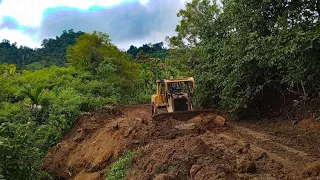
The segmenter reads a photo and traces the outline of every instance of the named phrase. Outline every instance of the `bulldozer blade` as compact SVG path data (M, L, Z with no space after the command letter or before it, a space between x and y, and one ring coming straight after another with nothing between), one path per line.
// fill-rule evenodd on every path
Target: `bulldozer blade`
M215 109L200 109L198 110L189 111L177 112L167 112L155 115L151 118L155 121L160 121L164 119L167 119L172 118L178 121L187 121L201 114L205 114L203 115L209 114L213 114L222 115L223 113Z

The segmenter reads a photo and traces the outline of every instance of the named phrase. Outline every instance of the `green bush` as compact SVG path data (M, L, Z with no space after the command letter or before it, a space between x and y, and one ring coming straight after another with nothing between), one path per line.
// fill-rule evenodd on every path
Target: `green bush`
M19 113L21 109L20 110L21 103L15 103L15 104L7 102L3 102L1 103L0 101L0 117L5 117L9 119L14 118L12 117Z
M39 171L41 153L40 149L34 147L33 143L32 135L36 125L33 123L22 124L10 123L2 123L0 127L0 161L0 167L2 175L8 180L12 179L38 179L40 174Z
M107 176L106 180L125 180L125 179L128 174L132 164L133 158L134 158L136 154L135 152L127 151L124 154L124 156L120 157L116 162L112 164L111 168L107 171L108 177Z

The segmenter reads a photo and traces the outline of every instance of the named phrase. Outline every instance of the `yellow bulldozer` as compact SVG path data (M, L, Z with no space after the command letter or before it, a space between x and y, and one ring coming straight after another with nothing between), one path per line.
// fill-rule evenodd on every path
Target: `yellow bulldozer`
M215 114L219 115L222 113L214 109L203 109L195 110L193 107L193 97L195 93L195 81L193 77L186 77L188 78L172 79L174 78L159 80L156 81L157 87L156 94L153 94L151 98L152 106L152 110L153 120L160 120L164 118L172 118L176 120L183 121L187 121L196 116L202 114ZM215 120L220 122L222 124L226 121L222 116L218 116Z
M188 111L192 111L193 109L192 103L192 99L194 92L195 85L193 77L187 77L189 78L175 79L170 79L158 80L156 81L157 85L157 90L156 94L153 94L151 98L152 104L152 114L155 115L163 113L181 112Z

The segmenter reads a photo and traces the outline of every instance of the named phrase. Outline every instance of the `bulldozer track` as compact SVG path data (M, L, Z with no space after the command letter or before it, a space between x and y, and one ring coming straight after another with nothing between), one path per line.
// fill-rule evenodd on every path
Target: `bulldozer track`
M275 137L251 130L244 127L240 127L236 126L234 132L218 134L218 136L232 140L237 141L244 145L249 143L252 147L252 149L259 153L265 152L266 154L270 156L273 160L278 161L287 168L293 171L298 167L305 167L313 162L317 161L317 158L312 157L307 153L282 144L278 143L274 141ZM299 169L303 170L304 168Z

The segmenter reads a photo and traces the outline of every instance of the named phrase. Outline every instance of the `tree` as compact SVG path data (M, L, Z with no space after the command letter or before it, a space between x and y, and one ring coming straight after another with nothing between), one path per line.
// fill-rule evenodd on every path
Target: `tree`
M127 53L131 54L133 56L130 58L135 59L137 55L139 52L138 48L132 45L131 45L129 49L128 48Z
M201 40L205 39L208 31L212 28L216 20L219 16L220 10L215 0L193 0L190 2L186 3L186 9L180 10L177 16L182 18L179 25L177 25L176 30L179 34L169 39L171 47L181 47L185 46L189 47L193 47L199 44Z
M27 84L28 85L24 85L22 90L20 92L21 95L29 97L32 103L32 108L33 112L37 114L38 113L42 110L42 106L40 104L42 100L42 96L45 88L42 86L41 85L34 88Z
M48 67L51 65L66 66L67 58L66 56L67 46L75 44L75 39L84 33L82 32L73 32L73 29L68 31L63 31L63 34L55 38L45 39L42 41L41 48L34 49L24 46L17 47L17 43L12 43L8 40L3 40L0 44L0 62L5 63L11 64L15 64L18 69L23 68L25 69L31 67L37 69Z
M86 33L85 34L80 36L76 41L77 41L75 45L71 46L68 47L67 54L68 59L71 65L77 68L90 71L95 74L100 64L104 61L106 57L111 56L116 47L112 44L108 34L103 33L94 31L92 34Z
M139 57L141 54L141 52L145 53L143 54L152 58L159 58L164 61L165 58L169 56L170 52L169 49L164 48L163 46L163 42L159 42L161 43L150 44L152 43L147 44L143 44L142 46L138 48L132 45L130 47L127 51L127 53L132 55L132 59L141 59L141 57Z
M194 0L185 4L186 8L177 13L182 19L176 29L177 35L169 39L171 48L170 64L175 64L179 68L196 77L197 81L197 106L218 106L226 109L240 116L246 114L249 110L255 109L259 115L274 103L285 105L286 96L291 92L297 92L298 98L307 99L306 97L319 97L320 84L314 82L320 82L319 62L320 34L316 33L320 26L319 21L319 3L315 1L284 1L224 0L222 10L217 5L215 1L209 0ZM278 101L266 96L271 95L277 97ZM194 70L189 72L186 67Z
M147 55L145 55L145 54L142 50L140 51L139 52L136 57L136 61L140 63L145 63L149 61L150 59L151 58Z
M16 66L14 64L10 64L9 67L9 74L12 75L16 72Z

